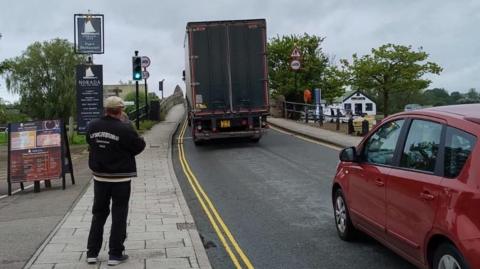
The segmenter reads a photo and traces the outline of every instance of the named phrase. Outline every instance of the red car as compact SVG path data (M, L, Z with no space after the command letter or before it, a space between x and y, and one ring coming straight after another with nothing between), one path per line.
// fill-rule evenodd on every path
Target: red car
M357 230L367 233L420 268L447 269L454 268L471 269L480 268L480 147L478 142L480 134L480 104L472 104L432 108L400 113L386 118L367 135L358 146L344 149L340 154L340 160L333 184L332 193L336 224L339 237L344 240L351 240Z

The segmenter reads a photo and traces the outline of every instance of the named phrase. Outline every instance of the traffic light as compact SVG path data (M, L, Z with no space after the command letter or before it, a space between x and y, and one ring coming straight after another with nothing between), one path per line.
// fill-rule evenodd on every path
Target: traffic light
M141 80L142 78L142 74L143 72L141 62L141 57L135 56L133 57L132 58L133 76L133 80L136 81Z

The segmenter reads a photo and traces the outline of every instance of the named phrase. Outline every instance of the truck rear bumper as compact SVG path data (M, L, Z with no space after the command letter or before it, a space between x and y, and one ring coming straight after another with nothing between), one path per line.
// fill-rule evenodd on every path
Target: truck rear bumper
M262 128L263 129L257 129L245 131L223 132L210 132L206 131L202 132L196 132L194 137L198 140L207 140L214 139L227 138L242 137L259 138L264 134L266 133L266 129Z

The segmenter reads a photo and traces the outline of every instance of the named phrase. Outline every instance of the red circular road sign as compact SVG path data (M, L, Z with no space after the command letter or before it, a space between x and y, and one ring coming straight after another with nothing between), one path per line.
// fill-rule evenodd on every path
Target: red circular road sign
M143 75L142 73L143 79L148 79L149 77L149 72L145 70L144 72L143 70Z
M301 62L298 60L292 60L290 64L291 68L294 70L299 70L301 66Z
M144 68L149 67L151 63L150 59L148 59L150 58L146 56L142 56L141 59L141 66Z

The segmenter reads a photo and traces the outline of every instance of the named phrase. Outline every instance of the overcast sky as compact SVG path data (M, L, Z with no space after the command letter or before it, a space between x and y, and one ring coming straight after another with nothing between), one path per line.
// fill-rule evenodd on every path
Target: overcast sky
M59 37L73 41L73 14L91 12L105 15L105 54L93 57L95 63L104 65L104 84L113 84L131 79L131 60L134 50L139 50L141 55L147 55L151 58L149 89L158 91L158 80L165 79L166 94L170 94L177 83L184 88L180 73L184 68L184 57L183 46L185 26L188 21L265 18L267 22L267 33L269 37L280 35L308 33L326 37L323 48L327 55L334 55L337 60L343 58L350 59L353 53L366 54L373 48L388 43L411 45L415 48L421 47L430 54L430 60L440 64L444 69L440 76L433 76L431 87L442 87L452 91L465 91L471 87L480 88L480 48L479 44L480 0L361 0L357 1L327 0L239 0L235 1L221 0L206 1L112 0L43 0L18 0L14 1L0 0L0 32L3 36L0 40L0 61L20 55L33 41L44 41ZM11 101L19 98L7 93L3 79L0 79L0 97Z

